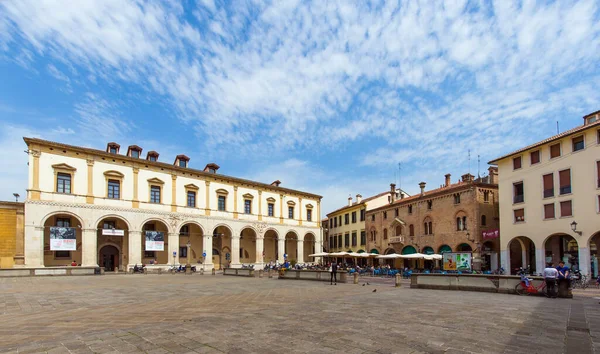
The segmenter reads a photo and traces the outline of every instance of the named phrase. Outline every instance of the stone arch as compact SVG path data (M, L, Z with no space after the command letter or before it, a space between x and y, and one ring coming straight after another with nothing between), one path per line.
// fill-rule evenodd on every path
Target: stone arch
M183 226L187 225L188 224L192 224L198 226L201 230L203 234L206 234L206 232L205 228L201 223L194 220L185 220L178 225L177 224L176 232L179 232Z
M234 232L232 228L228 225L223 223L219 223L213 227L211 235L213 238L213 248L217 249L219 254L217 255L213 255L213 263L216 269L222 269L230 264L232 260L232 239ZM225 233L219 233L216 231L223 227ZM226 255L229 254L229 257Z
M178 225L177 231L179 235L179 249L177 252L180 264L188 264L188 260L190 264L199 264L205 262L206 260L202 255L204 251L204 237L206 234L202 225L195 221L186 221ZM188 241L190 245L188 248ZM208 253L206 258L209 257Z
M294 260L298 261L297 247L297 243L300 238L299 234L294 230L291 229L286 232L285 237L285 244L284 253L287 254L287 259L291 261Z
M316 235L312 232L309 231L304 234L303 241L303 258L304 262L308 262L310 260L309 256L310 254L314 254L316 251L315 246L316 248L316 239L317 241Z
M591 276L597 278L600 274L598 265L600 264L600 230L591 235L587 241L588 250L589 250L590 259L596 260L592 262L593 266L591 268L588 264L588 271ZM580 266L580 270L584 271L582 268L583 263Z
M263 244L263 261L266 263L271 262L275 263L278 259L279 252L278 247L278 241L280 237L277 229L272 227L265 229L263 236L264 237Z
M75 218L79 221L80 225L80 228L85 228L85 226L83 222L83 219L76 214L68 211L56 211L48 214L41 219L41 224L42 226L52 217L59 215L68 215Z
M251 263L257 263L256 245L256 241L258 236L258 233L254 227L250 226L243 226L240 231L240 261L242 264Z
M391 248L387 248L384 253L386 255L391 254L395 254L396 252L394 248L390 247Z
M118 219L122 221L126 224L128 230L132 230L130 222L127 219L120 215L116 214L107 214L98 218L94 224L92 225L99 225L104 219L111 218Z
M122 259L123 252L121 248L118 244L114 243L105 243L100 247L98 248L98 252L97 256L98 262L100 267L104 267L106 271L112 271L116 268L118 269L123 266L120 262L121 257ZM107 257L103 257L105 248L111 247L117 250L116 257L111 257L109 260Z
M143 230L144 225L145 225L150 222L160 222L164 224L166 226L167 230L169 233L174 232L171 228L169 222L166 220L156 217L152 217L148 218L142 222L141 222L139 226L139 230Z
M519 267L520 268L526 269L529 265L532 272L540 272L544 269L536 269L538 268L536 260L536 246L534 241L530 238L526 236L516 236L509 240L508 239L507 247L505 265L509 269L505 269L506 274L515 274ZM542 263L543 263L543 260L538 260Z
M545 261L550 259L554 266L558 266L559 261L565 261L566 265L570 268L575 264L579 264L579 249L581 246L576 238L566 233L553 233L545 238L542 244L542 248L544 251Z

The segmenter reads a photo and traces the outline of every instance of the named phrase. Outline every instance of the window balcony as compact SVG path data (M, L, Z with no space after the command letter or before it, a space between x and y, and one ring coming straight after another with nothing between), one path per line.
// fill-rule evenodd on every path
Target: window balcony
M519 203L523 203L524 201L524 195L515 195L513 198L513 202L514 204Z
M389 243L404 243L404 236L394 236L389 238Z
M553 197L554 195L554 190L553 188L551 189L545 189L543 194L545 199L546 198Z

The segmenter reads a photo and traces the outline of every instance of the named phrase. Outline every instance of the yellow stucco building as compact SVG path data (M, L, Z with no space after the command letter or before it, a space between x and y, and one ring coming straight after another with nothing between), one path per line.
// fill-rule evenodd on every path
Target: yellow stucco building
M16 265L23 265L24 259L23 253L24 217L24 203L0 201L0 268L11 268Z
M584 124L491 161L490 163L499 167L500 239L501 262L504 268L514 273L515 268L530 266L535 273L541 273L547 261L556 264L562 260L571 266L577 265L584 274L598 275L598 251L600 247L600 110L584 116Z

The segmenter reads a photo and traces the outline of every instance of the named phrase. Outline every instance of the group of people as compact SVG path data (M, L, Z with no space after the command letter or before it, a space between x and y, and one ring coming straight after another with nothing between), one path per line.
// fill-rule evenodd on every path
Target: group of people
M570 288L571 284L570 285L571 270L567 267L563 261L560 261L558 267L554 267L552 263L548 262L546 267L543 272L543 276L546 283L547 292L550 297L555 298L557 297L557 290L556 288L558 280L558 284L565 282L567 283L567 287Z

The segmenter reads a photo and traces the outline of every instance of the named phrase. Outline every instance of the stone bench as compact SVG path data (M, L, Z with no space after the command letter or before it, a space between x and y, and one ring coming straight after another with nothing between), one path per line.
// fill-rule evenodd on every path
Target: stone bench
M66 276L89 275L100 275L100 268L92 267L75 267L67 266L65 267L55 267L33 268L22 268L0 269L0 277L18 277L41 276Z
M290 270L279 271L279 279L309 280L316 281L330 281L331 277L331 273L329 271L315 270L295 270ZM342 283L348 283L348 273L345 271L337 271L337 282Z
M246 268L224 268L223 271L223 275L236 276L254 277L255 275L255 271L254 269Z
M411 276L411 288L449 290L457 290L487 292L499 293L516 294L515 288L521 281L520 276L500 275L472 274L413 274ZM560 284L558 291L558 297L572 298L572 294L565 284ZM544 281L542 277L535 276L528 277L533 280L533 285L537 287Z

